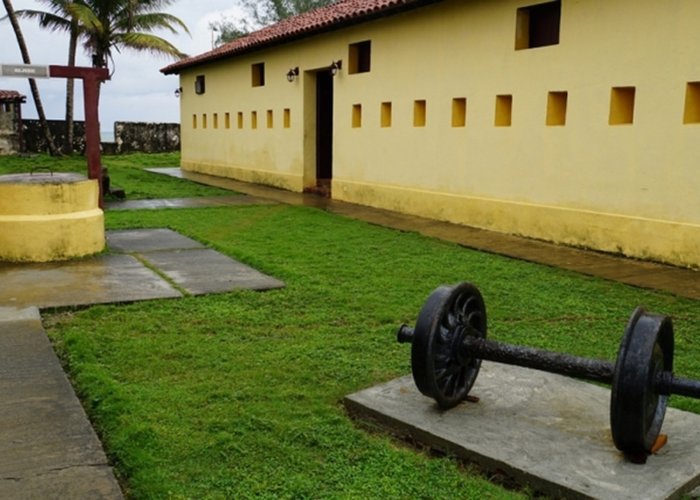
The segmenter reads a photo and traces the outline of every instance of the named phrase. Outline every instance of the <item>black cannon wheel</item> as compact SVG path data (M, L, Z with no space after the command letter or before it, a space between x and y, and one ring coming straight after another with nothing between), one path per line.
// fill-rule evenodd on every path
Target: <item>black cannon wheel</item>
M647 314L643 308L637 308L631 316L622 339L615 368L612 387L610 413L612 434L615 446L629 456L641 455L649 453L660 432L667 406L668 394L659 394L658 377L663 371L672 372L674 343L672 322L669 317Z
M487 321L484 301L478 289L472 284L464 282L451 287L443 286L438 288L429 296L419 314L414 332L411 361L414 381L421 393L436 400L440 408L447 409L455 406L465 399L477 376L482 360L468 356L461 347L464 335L487 337Z

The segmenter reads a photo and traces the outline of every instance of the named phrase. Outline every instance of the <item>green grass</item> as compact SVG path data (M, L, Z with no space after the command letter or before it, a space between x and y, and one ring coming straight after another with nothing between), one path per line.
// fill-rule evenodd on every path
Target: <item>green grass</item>
M144 168L157 167L177 167L180 163L180 153L165 153L151 154L136 153L123 155L102 155L102 165L108 168L112 186L124 188L128 199L152 199L228 195L235 194L230 191L198 184L183 180L145 171ZM76 172L87 176L87 165L85 157L77 155L54 157L44 154L29 156L9 156L0 158L0 175L15 173L25 173L36 167L42 168L41 172L45 172L47 167L56 172Z
M283 206L260 206L204 209L107 213L108 228L169 227L285 281L285 289L263 292L243 292L93 308L47 317L49 332L131 498L508 498L528 495L489 482L486 477L447 458L439 458L411 450L380 434L359 429L346 415L339 401L347 394L410 373L410 348L395 342L395 328L402 322L412 323L428 294L439 284L470 280L482 289L489 311L491 338L612 360L629 314L637 304L674 316L677 343L676 372L687 376L700 377L700 303L541 266L468 250L415 234L394 231L307 208ZM699 412L699 402L673 397L673 405Z

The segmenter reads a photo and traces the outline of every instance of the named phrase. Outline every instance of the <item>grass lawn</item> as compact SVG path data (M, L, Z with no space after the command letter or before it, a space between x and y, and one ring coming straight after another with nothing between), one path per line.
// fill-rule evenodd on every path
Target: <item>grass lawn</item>
M44 316L46 326L130 498L525 498L529 492L507 490L473 469L446 458L433 457L355 426L339 404L344 395L410 372L410 347L395 343L395 330L401 322L413 323L425 299L436 286L468 279L480 287L488 305L491 338L613 360L626 322L636 304L675 317L677 373L700 378L700 303L467 249L415 234L387 229L305 207L272 205L222 208L107 212L108 229L169 227L282 280L287 288L265 292L242 291L208 296L96 307ZM674 396L673 405L700 413L700 402ZM464 432L479 432L466 422ZM120 169L116 164L112 171L116 180ZM183 190L199 188L185 182Z
M108 168L112 186L124 188L128 199L146 199L230 195L234 193L222 189L196 184L180 179L168 177L145 171L144 168L157 167L177 167L180 163L180 153L143 154L139 153L120 155L102 155L102 165ZM48 167L55 172L77 172L87 176L87 163L83 156L77 155L54 157L44 154L29 157L9 156L0 158L0 175L29 172L31 168L42 167L38 172L44 173Z

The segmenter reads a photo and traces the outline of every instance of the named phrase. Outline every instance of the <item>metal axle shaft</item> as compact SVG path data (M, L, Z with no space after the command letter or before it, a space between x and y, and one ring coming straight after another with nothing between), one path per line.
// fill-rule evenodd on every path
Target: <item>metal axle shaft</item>
M614 363L604 360L591 359L554 352L536 348L509 344L471 335L464 335L459 346L459 355L461 359L468 359L473 358L529 368L607 384L612 384L615 367ZM656 384L656 388L660 394L675 394L700 399L700 381L681 378L677 378L669 371L659 374ZM412 328L402 324L398 332L397 339L400 343L412 343L414 332Z

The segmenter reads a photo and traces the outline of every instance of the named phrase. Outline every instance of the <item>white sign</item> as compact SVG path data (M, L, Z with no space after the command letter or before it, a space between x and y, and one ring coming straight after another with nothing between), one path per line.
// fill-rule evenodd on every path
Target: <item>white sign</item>
M49 66L37 65L9 64L0 65L0 76L12 77L35 78L50 78Z

